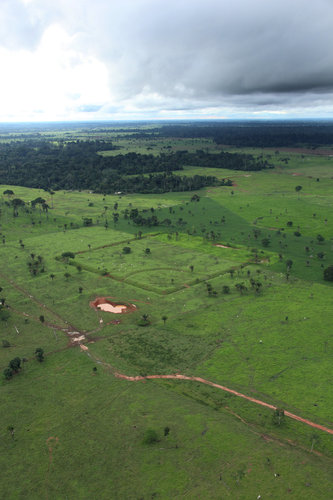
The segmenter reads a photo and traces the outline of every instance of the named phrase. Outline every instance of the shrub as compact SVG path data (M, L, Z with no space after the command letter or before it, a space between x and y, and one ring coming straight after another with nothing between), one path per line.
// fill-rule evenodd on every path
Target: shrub
M324 280L329 281L333 281L333 265L329 265L326 269L325 268L323 274Z
M145 434L143 440L143 444L153 444L157 442L158 442L158 436L155 430L151 429L147 429L145 432Z

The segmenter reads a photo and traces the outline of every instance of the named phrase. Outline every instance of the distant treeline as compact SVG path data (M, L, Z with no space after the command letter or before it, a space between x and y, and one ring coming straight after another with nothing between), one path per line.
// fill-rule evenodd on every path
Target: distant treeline
M298 122L288 121L283 123L279 122L243 122L227 122L219 123L213 122L203 125L200 123L186 123L165 125L159 129L159 135L164 137L197 138L210 138L218 144L248 147L290 147L305 146L314 148L333 144L333 122Z
M329 122L251 122L243 121L241 122L227 122L219 123L213 122L204 124L196 122L186 122L174 124L166 124L159 128L152 128L148 130L132 129L130 135L126 129L117 131L123 134L122 139L151 139L160 137L167 138L197 138L212 139L216 144L223 145L229 145L239 147L304 147L315 148L333 144L333 124Z
M269 167L267 161L261 158L256 158L249 154L245 154L222 152L216 154L212 153L208 153L202 150L197 150L196 153L190 153L186 151L180 151L174 154L178 161L183 165L189 165L202 167L221 168L234 170L253 171L261 170Z
M190 153L183 151L155 156L130 153L123 155L103 156L98 152L116 149L111 142L98 140L92 141L76 141L68 142L62 141L28 140L17 142L13 141L0 144L0 183L5 184L55 190L63 189L68 190L78 190L82 189L108 193L116 191L129 192L160 193L158 192L195 190L210 185L230 185L231 181L218 181L215 177L202 175L188 176L176 176L172 172L182 170L184 165L221 168L236 170L260 170L268 165L261 159L256 159L250 155L225 153L212 154L199 150L195 153ZM145 178L142 174L152 174Z

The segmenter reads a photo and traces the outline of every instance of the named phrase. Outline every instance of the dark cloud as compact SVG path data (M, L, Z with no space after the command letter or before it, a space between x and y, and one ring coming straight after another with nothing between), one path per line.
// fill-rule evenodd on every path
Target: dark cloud
M333 83L333 32L331 24L333 17L333 0L232 0L94 0L32 0L24 6L17 0L4 0L4 11L0 18L9 19L11 23L4 32L0 42L14 46L20 43L35 44L44 28L52 22L60 23L74 39L75 48L83 53L97 57L108 66L111 92L121 100L138 100L137 107L143 108L151 98L154 106L163 106L170 109L223 106L258 107L311 105L314 101L322 106L332 101Z

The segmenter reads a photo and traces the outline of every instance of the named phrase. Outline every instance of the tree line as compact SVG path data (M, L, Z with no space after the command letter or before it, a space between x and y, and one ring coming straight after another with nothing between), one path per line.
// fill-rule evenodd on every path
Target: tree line
M175 153L163 153L159 155L130 153L124 155L104 156L99 152L115 149L111 142L99 140L58 142L37 139L17 142L0 143L0 176L3 184L16 185L48 190L91 190L102 193L125 192L160 193L170 191L182 191L195 190L210 185L231 185L231 181L225 179L220 183L215 177L202 175L190 176L177 176L172 172L183 170L183 166L215 167L236 170L261 170L269 165L262 159L257 159L250 155L225 153L213 154L199 150L194 153L179 151Z

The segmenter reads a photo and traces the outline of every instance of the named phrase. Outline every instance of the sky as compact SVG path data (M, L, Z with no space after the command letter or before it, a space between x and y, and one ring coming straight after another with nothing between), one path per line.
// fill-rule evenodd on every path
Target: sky
M35 121L188 119L333 118L333 0L174 0L0 0L0 122Z

